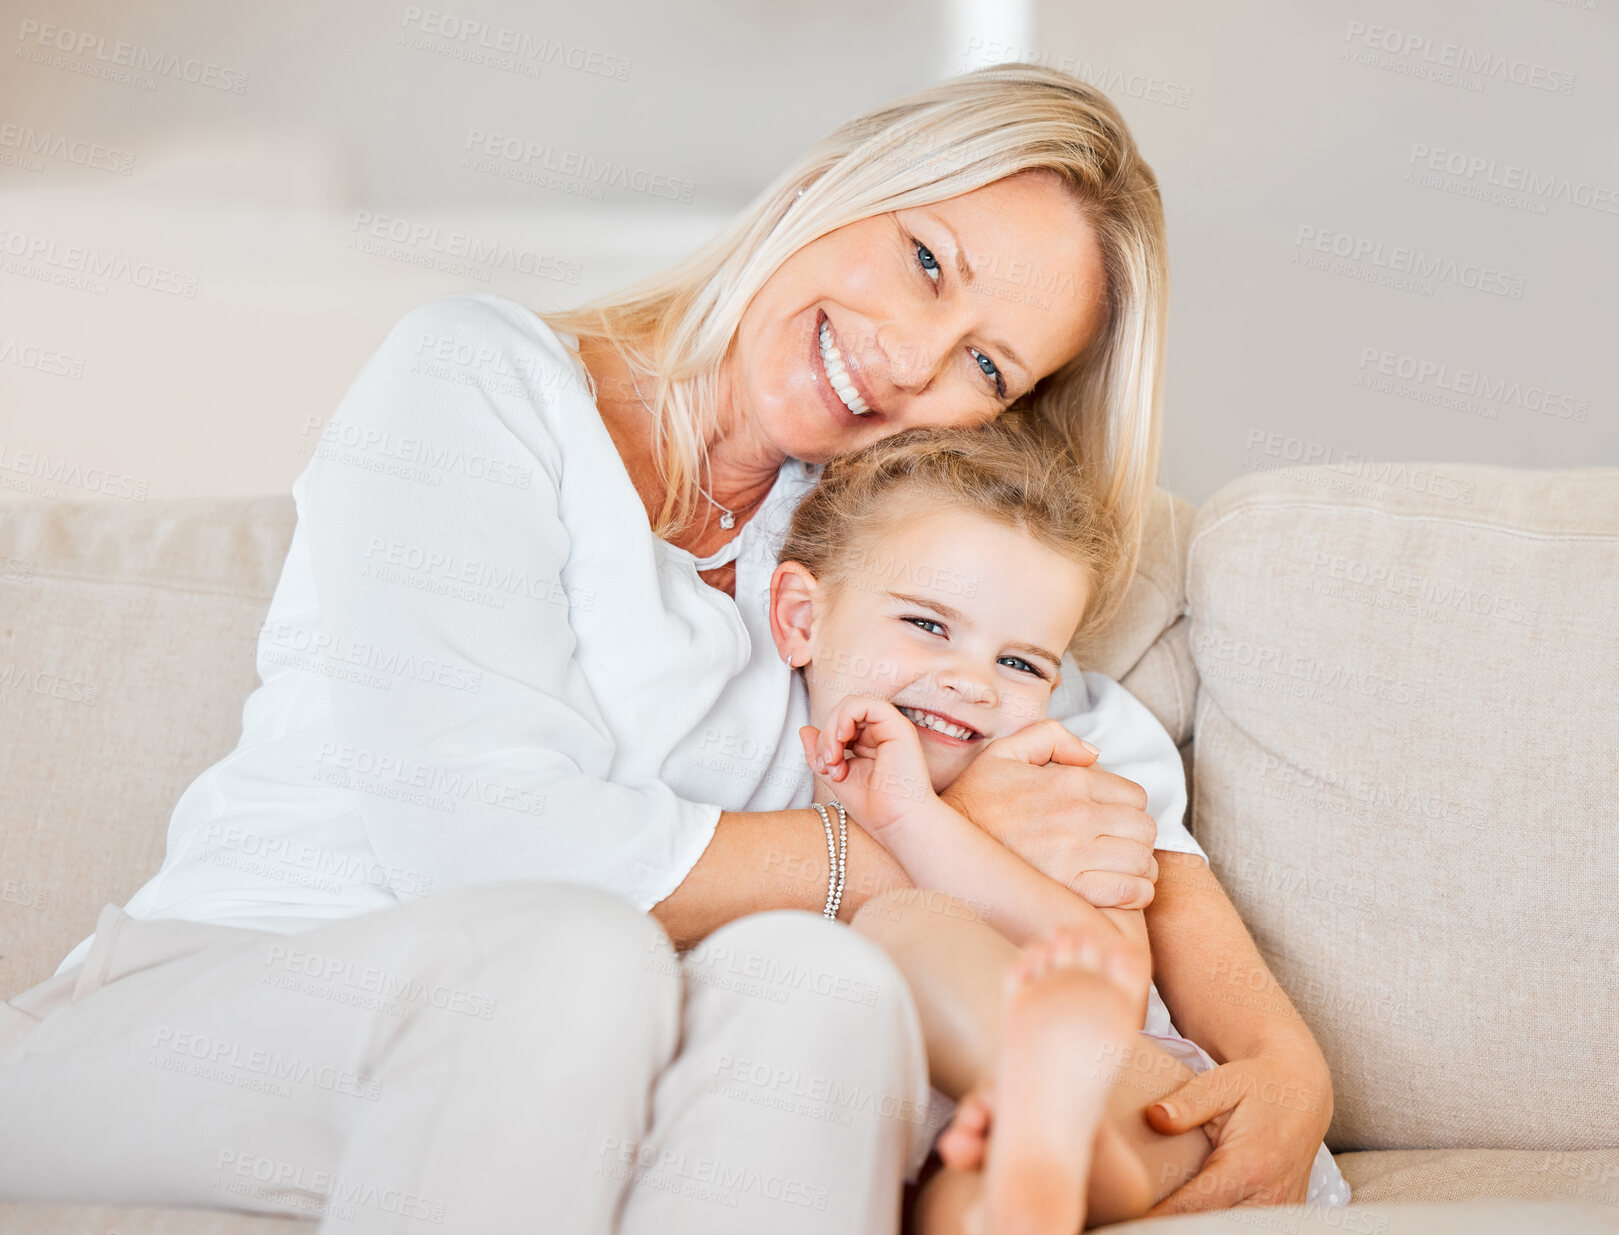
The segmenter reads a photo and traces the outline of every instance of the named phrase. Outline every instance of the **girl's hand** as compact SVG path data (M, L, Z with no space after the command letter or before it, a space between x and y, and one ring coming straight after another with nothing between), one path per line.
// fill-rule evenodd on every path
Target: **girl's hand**
M878 836L884 830L938 803L915 726L888 701L871 696L849 695L832 710L824 731L808 724L799 730L808 765L822 780L837 786L837 795L866 831Z
M942 795L943 800L1041 872L1099 908L1142 910L1152 901L1158 869L1153 852L1157 824L1146 811L1147 793L1136 783L1092 766L1098 754L1055 719L1046 719L987 744Z
M1205 1124L1215 1146L1199 1173L1149 1211L1152 1216L1252 1205L1298 1204L1304 1201L1314 1161L1332 1116L1331 1078L1319 1051L1280 1049L1230 1061L1197 1075L1147 1109L1148 1123L1158 1132L1171 1136Z

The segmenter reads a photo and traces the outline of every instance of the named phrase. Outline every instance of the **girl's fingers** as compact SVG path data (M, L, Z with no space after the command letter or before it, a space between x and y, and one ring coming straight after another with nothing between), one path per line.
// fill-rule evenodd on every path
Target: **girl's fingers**
M811 725L800 726L799 734L806 761L811 770L822 775L827 775L833 766L824 756L821 743L822 731Z

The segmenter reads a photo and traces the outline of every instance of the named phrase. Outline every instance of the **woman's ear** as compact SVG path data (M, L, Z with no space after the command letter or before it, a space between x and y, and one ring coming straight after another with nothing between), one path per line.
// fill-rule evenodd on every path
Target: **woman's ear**
M801 667L810 661L814 632L814 599L818 586L817 579L799 562L785 561L778 564L771 578L768 614L771 632L778 654L792 667Z

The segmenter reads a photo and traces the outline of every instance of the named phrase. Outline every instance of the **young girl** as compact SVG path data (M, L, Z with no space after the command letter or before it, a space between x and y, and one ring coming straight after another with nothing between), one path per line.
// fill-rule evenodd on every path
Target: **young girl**
M906 430L832 463L793 514L771 583L770 618L778 652L801 672L809 723L799 732L815 780L814 801L830 807L836 799L903 864L918 887L867 901L853 925L886 948L909 982L922 1020L934 1089L962 1104L936 1146L945 1167L925 1180L911 1218L916 1232L1078 1231L1081 1226L1137 1217L1198 1172L1219 1123L1171 1138L1146 1123L1145 1108L1214 1061L1175 1030L1153 986L1143 912L1098 909L1010 853L938 796L997 739L994 755L1040 762L1051 756L1051 731L1040 724L1061 678L1062 653L1086 624L1097 582L1117 565L1120 537L1071 463L1027 429L1006 417L984 429ZM1346 1205L1349 1190L1323 1144L1314 1163L1307 1204ZM918 889L974 888L968 902Z

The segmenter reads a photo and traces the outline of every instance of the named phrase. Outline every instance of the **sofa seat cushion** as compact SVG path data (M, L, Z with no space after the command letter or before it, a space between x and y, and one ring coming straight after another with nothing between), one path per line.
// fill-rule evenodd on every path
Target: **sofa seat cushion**
M1190 644L1199 674L1193 807L1194 831L1261 951L1323 1048L1334 1077L1333 1150L1428 1148L1599 1149L1619 1144L1619 1074L1605 1049L1619 1020L1619 756L1619 468L1547 472L1479 466L1389 467L1377 482L1326 467L1247 477L1222 489L1199 511L1189 551ZM1233 970L1222 983L1238 1006L1266 999L1262 980Z
M0 1201L0 1230L7 1235L313 1235L319 1224L316 1218L272 1216L233 1211L187 1208L168 1209L93 1205L60 1205L36 1203L13 1203Z
M1600 1150L1567 1152L1481 1149L1368 1151L1339 1154L1335 1160L1350 1186L1354 1204L1457 1202L1488 1198L1606 1205L1619 1219L1619 1147Z
M1536 1232L1559 1235L1612 1235L1619 1230L1619 1213L1599 1204L1557 1204L1488 1200L1454 1204L1385 1205L1352 1205L1347 1208L1306 1210L1302 1207L1245 1208L1216 1212L1139 1220L1103 1228L1111 1235L1252 1235L1256 1232L1279 1232L1288 1235L1523 1235Z

